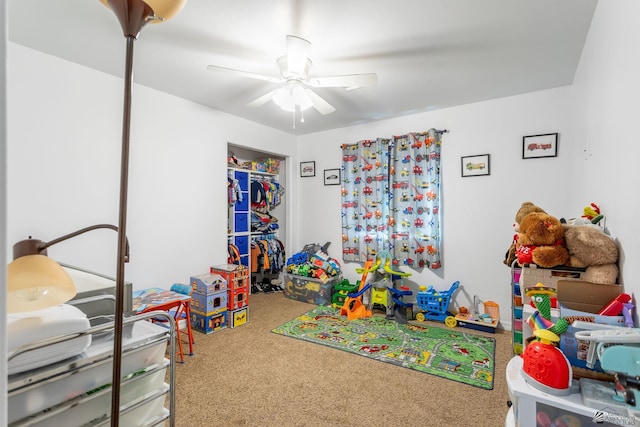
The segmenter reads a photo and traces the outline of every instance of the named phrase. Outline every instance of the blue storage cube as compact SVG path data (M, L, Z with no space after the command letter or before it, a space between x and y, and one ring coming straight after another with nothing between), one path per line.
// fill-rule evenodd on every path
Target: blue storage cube
M245 232L249 231L249 226L248 215L245 213L236 213L235 215L234 226L234 232Z
M234 174L235 174L235 178L238 182L242 191L244 192L248 192L249 190L249 174L248 172L240 171L235 171Z
M242 192L242 200L240 200L236 201L235 208L236 211L243 211L245 212L249 211L249 193L246 192Z
M247 236L235 236L235 244L239 251L240 255L245 255L249 254L249 237Z

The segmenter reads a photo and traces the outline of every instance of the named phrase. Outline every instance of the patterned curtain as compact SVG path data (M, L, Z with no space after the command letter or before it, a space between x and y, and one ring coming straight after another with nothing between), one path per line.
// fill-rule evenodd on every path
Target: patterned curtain
M409 134L388 139L365 140L352 144L343 144L342 181L342 230L343 260L348 261L365 261L383 253L388 254L395 266L403 265L420 268L425 267L436 269L441 267L440 250L441 241L440 216L440 159L442 131L432 129L427 132Z

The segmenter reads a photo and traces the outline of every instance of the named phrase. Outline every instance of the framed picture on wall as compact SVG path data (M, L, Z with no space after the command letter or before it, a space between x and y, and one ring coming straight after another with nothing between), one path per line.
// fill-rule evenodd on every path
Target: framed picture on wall
M315 161L307 161L305 162L300 162L300 176L303 177L314 177L315 175Z
M556 157L558 152L558 133L552 133L548 134L544 134L527 136L523 136L522 158L525 159L551 157Z
M341 170L339 169L326 169L328 170L324 170L324 185L338 185L340 184Z
M483 154L479 155L465 156L461 157L461 171L462 177L481 176L485 176L490 175L490 154Z

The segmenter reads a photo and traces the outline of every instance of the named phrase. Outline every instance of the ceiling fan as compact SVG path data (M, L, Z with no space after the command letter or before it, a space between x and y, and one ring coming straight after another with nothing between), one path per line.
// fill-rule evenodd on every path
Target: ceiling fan
M231 73L249 78L275 83L283 83L281 87L265 94L252 101L247 105L251 107L258 107L272 100L284 110L293 112L300 111L313 107L323 115L336 111L334 107L308 87L315 88L343 88L348 91L362 87L371 86L377 84L377 75L373 73L343 75L320 77L308 77L313 62L307 57L312 43L302 38L291 35L286 35L286 54L275 61L280 69L280 77L275 77L229 68L208 64L207 69L211 71Z

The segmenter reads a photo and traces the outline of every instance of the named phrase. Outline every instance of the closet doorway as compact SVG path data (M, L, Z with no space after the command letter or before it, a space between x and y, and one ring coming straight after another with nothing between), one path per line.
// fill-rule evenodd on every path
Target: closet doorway
M247 266L251 272L252 280L251 293L281 291L282 275L285 267L287 254L287 206L288 190L286 186L287 157L244 147L228 143L228 181L229 191L228 240L230 263L240 263Z

